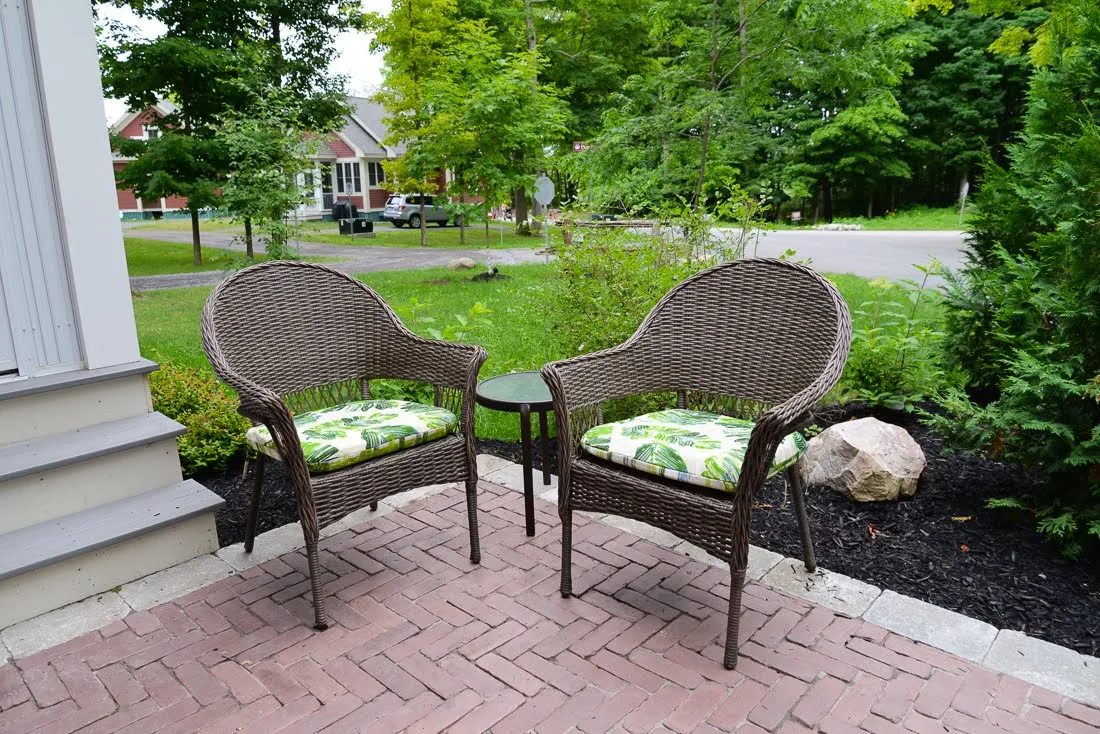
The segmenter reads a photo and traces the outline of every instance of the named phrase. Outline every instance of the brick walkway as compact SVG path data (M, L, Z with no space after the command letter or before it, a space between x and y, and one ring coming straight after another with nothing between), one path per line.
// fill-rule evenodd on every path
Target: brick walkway
M1100 730L1100 712L867 624L751 583L746 589L739 669L731 673L720 665L729 574L599 523L576 519L575 589L588 589L581 599L562 600L557 592L559 535L555 507L539 501L537 537L523 535L521 494L482 482L483 565L469 565L463 497L452 489L325 540L322 553L334 626L323 634L312 631L304 555L295 552L83 637L0 668L0 732L338 732L502 732L633 731L865 734L1017 732L1021 734L1083 734Z

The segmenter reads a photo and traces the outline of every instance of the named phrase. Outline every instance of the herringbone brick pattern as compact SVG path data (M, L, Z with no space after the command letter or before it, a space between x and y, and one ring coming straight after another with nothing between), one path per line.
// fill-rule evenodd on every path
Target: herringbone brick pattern
M692 732L882 734L1009 731L1024 734L1084 734L1100 728L1100 712L866 624L751 583L746 590L739 670L726 672L720 664L729 574L604 525L578 518L574 558L580 599L562 600L558 593L559 534L555 507L538 502L538 536L523 535L522 495L482 482L483 563L475 568L468 561L463 496L456 490L433 496L329 539L322 550L333 627L322 634L312 631L304 555L293 553L55 648L0 668L0 732L396 732Z

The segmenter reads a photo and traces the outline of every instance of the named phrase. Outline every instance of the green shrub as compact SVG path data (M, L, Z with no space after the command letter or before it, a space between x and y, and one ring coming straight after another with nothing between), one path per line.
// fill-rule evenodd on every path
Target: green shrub
M231 459L244 453L246 446L243 436L252 423L236 412L237 401L230 391L218 382L211 373L163 362L159 371L152 372L149 379L154 409L184 425L188 431L178 439L178 448L184 475L189 477L212 471L224 471Z
M572 242L563 242L559 247L549 305L560 353L574 355L600 350L623 342L632 334L655 304L674 286L687 277L709 266L743 256L760 211L757 202L734 191L735 195L711 213L684 207L665 210L658 218L656 226L648 233L620 228L574 228ZM737 230L719 230L714 227L719 221L739 223Z
M882 279L870 282L876 297L861 304L853 310L853 332L852 347L840 389L841 396L895 409L908 409L952 384L952 378L943 367L941 319L938 294L927 286L928 278L941 269L936 262L927 267L915 266L924 274L921 282L906 280L899 285Z
M1009 147L1010 169L989 167L971 232L971 260L949 286L946 302L949 356L966 375L970 394L954 390L943 398L946 414L929 418L955 448L982 452L1017 464L1047 479L1029 498L1001 498L990 506L1031 509L1041 533L1063 544L1066 555L1077 556L1100 537L1100 375L1100 125L1100 15L1092 2L1070 0L1059 7L1064 22L1051 26L1044 66L1032 72L1024 130L1019 143Z

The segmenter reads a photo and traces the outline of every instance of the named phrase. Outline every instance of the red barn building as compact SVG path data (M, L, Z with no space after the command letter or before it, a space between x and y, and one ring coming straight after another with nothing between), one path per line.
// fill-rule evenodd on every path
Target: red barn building
M385 160L397 158L404 150L384 144L387 132L383 122L384 108L366 98L348 97L350 110L341 129L327 137L312 158L315 164L313 171L305 173L303 184L314 191L312 199L299 208L299 214L306 217L319 217L329 212L336 200L351 200L361 212L381 212L389 193L381 163ZM162 102L148 110L128 113L110 127L112 132L126 138L146 140L159 135L158 120L175 110L169 102ZM118 208L123 219L149 218L186 207L186 200L181 197L169 197L154 201L142 201L130 190L117 189ZM116 171L125 166L127 158L115 154L114 165Z

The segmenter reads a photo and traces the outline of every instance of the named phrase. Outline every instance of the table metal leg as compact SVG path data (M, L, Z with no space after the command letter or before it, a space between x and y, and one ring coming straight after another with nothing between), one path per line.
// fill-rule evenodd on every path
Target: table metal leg
M520 422L521 434L524 493L526 532L529 537L535 535L532 457L530 408L528 404L520 404Z
M543 485L551 485L551 477L549 455L548 419L546 410L539 413L539 422L541 449L541 455L543 479Z

